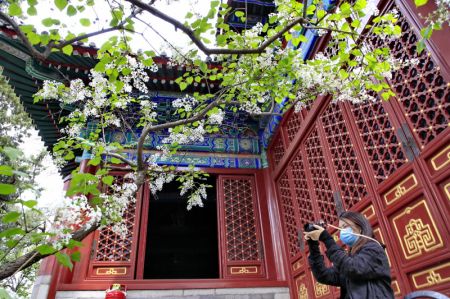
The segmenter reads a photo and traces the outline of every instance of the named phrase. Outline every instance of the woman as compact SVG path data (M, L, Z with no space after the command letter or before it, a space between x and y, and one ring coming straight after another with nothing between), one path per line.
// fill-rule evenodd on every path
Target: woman
M371 226L366 218L362 214L349 211L340 215L339 222L340 238L343 243L349 246L349 254L338 246L330 234L322 226L314 225L316 230L309 232L305 232L305 239L308 240L308 244L310 249L309 262L314 276L319 283L341 287L341 299L370 298L394 298L391 282L390 269L385 251L381 244L373 238L373 231ZM326 253L333 266L329 268L325 266L323 257L320 252L319 245L319 240L324 243L327 249Z

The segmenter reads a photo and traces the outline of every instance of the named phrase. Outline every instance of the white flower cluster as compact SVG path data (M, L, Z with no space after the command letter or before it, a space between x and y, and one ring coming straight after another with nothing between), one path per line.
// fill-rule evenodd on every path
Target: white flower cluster
M197 127L188 127L184 126L181 128L181 132L176 132L171 128L169 128L169 136L163 139L162 142L164 144L175 144L173 143L182 144L191 144L197 142L204 142L204 136L206 132L204 128L204 121L199 121Z
M206 199L207 198L206 187L205 185L201 184L196 190L189 195L188 201L187 210L190 210L195 206L203 207L203 203L202 199Z
M222 109L218 109L217 113L211 114L208 119L208 122L211 124L222 124L225 114L225 113Z
M239 109L246 112L250 114L258 114L262 112L260 107L255 103L250 101L246 101L240 105Z
M367 4L366 5L362 10L365 15L370 15L368 16L374 15L372 16L377 16L379 15L379 11L377 5L377 4L379 1L372 0L368 0Z
M54 247L59 249L71 239L73 232L83 227L88 229L93 225L98 223L102 217L102 211L98 206L94 207L90 205L86 196L84 195L78 195L71 198L64 198L62 205L58 210L56 218L49 231L51 233L56 235L52 240Z
M54 100L59 99L59 89L61 85L63 85L64 84L54 81L44 81L43 84L42 88L36 93L36 96L42 97L43 99Z
M172 101L172 106L175 108L182 108L187 112L189 112L193 110L198 103L198 102L195 98L188 95L183 96L185 97L179 98L178 98Z
M149 186L152 193L154 194L163 189L164 184L169 183L175 178L175 174L169 173L159 172L154 175L150 181L149 179Z
M158 114L155 110L157 106L157 104L156 103L149 100L141 100L139 103L141 106L140 114L142 115L141 123L146 123L151 122L157 119Z
M85 88L85 86L84 82L80 79L75 79L70 82L70 87L69 91L66 95L66 97L64 100L65 103L70 104L85 100L86 98L91 96L89 89Z

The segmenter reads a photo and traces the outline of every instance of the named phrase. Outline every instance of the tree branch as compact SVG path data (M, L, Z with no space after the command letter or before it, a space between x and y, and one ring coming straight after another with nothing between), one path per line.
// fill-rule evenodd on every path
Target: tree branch
M309 20L302 17L298 17L285 26L282 30L262 43L259 47L251 49L233 49L211 48L206 47L204 43L197 37L194 31L183 24L176 19L171 17L167 15L150 5L139 0L125 0L128 2L146 11L162 20L163 20L173 25L177 29L179 29L186 34L197 47L206 55L221 54L256 54L261 53L271 44L276 40L280 38L283 34L287 32L297 24L308 24Z
M16 21L1 11L0 12L0 19L4 21L11 26L30 53L30 55L39 60L43 61L47 59L50 54L52 49L56 49L60 50L66 46L85 39L88 38L106 33L118 30L123 30L132 31L127 29L123 26L128 18L133 17L143 11L139 9L132 14L119 24L116 26L112 27L81 35L72 39L58 43L55 43L55 41L51 41L45 48L43 52L38 51L30 42L24 32L20 28Z
M49 254L41 254L36 250L32 250L26 254L21 256L15 260L10 262L5 263L0 266L0 281L9 277L13 275L17 272L25 269L31 266L35 263L48 256L54 254L54 252ZM97 229L100 225L94 225L87 229L82 229L77 231L72 234L72 239L76 241L81 241L89 234Z
M101 154L116 158L127 164L132 167L137 167L137 165L130 160L127 159L121 155L117 153L106 152Z

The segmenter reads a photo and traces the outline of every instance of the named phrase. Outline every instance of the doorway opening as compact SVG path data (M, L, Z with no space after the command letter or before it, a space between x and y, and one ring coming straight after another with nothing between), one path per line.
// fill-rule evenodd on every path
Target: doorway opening
M160 192L150 198L148 217L146 256L144 270L144 279L194 279L219 278L219 264L217 218L216 185L216 178L211 175L206 183L214 187L207 188L207 196L203 207L194 207L187 212L187 197L180 196L179 181L166 184Z

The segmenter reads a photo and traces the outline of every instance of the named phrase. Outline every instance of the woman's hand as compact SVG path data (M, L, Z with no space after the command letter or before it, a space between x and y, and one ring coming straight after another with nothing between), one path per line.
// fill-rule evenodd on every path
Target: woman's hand
M305 239L308 240L318 241L321 234L324 230L325 229L321 226L317 225L313 225L316 229L316 230L309 232L305 232L304 231Z

